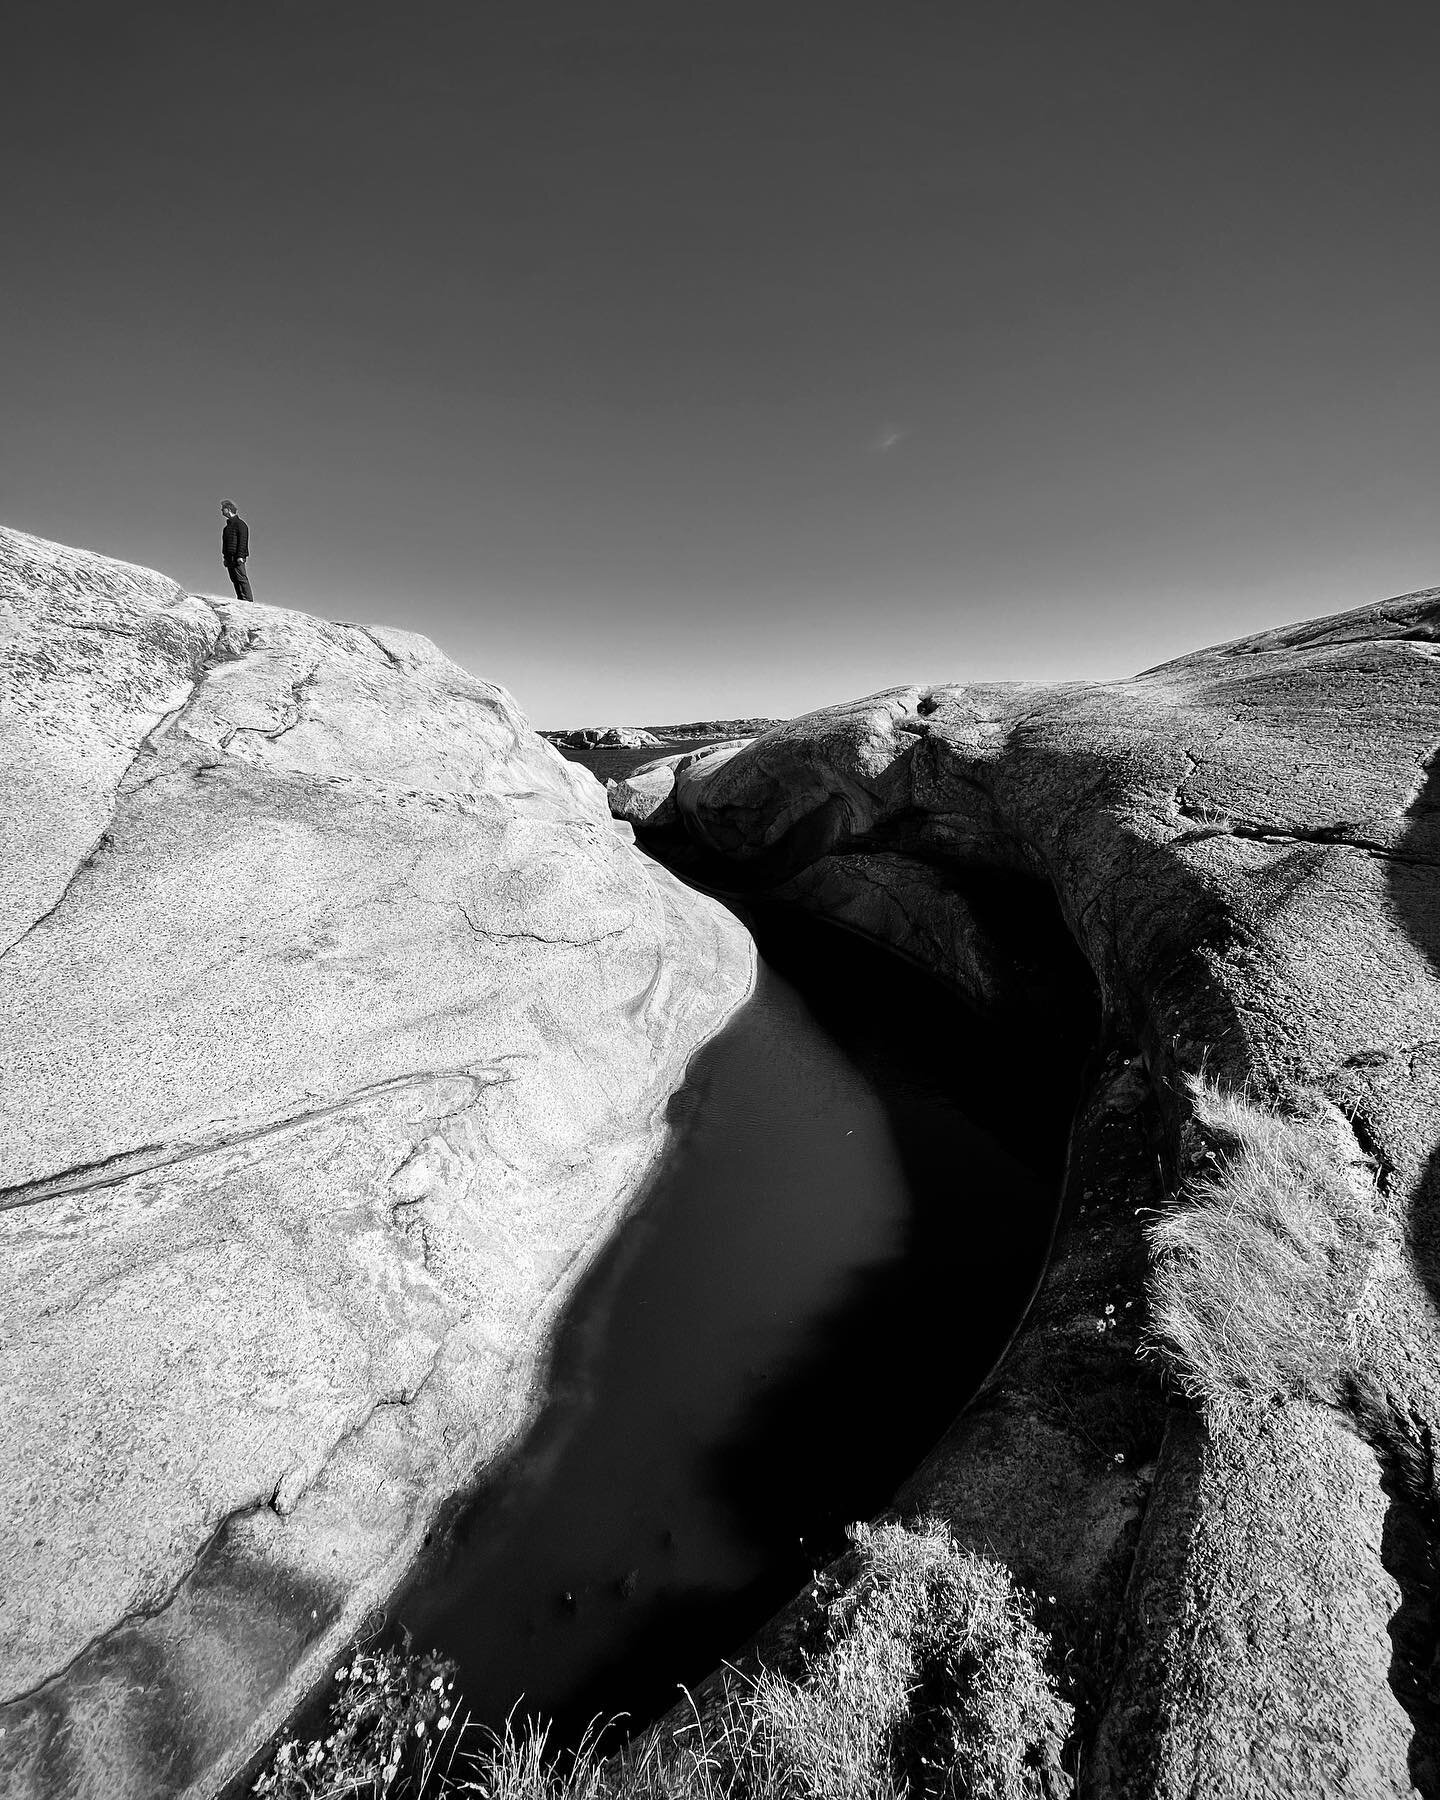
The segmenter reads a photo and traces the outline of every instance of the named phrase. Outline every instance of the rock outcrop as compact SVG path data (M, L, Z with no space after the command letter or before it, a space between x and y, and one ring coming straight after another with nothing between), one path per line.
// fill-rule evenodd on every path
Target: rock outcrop
M1107 1025L1076 1134L1056 1257L1026 1327L986 1389L899 1498L902 1506L945 1513L964 1540L1003 1557L1038 1596L1083 1719L1080 1791L1115 1796L1403 1796L1440 1793L1440 1498L1432 1449L1440 1423L1440 1243L1436 1154L1440 1123L1440 590L1206 650L1122 683L901 688L789 722L716 757L677 759L611 791L611 803L663 855L721 888L767 892L847 923L935 969L983 1007L1012 1005L1023 948L999 906L976 902L976 873L1048 892L1099 986ZM1169 1375L1143 1353L1147 1331L1170 1345Z
M649 728L660 741L668 743L690 740L715 740L753 737L782 722L774 718L753 716L748 718L713 720L698 720L666 725L657 725Z
M5 1327L0 1376L0 1695L0 1785L8 1795L129 1797L213 1791L240 1768L405 1571L438 1507L502 1451L535 1407L542 1355L563 1301L638 1193L688 1058L750 990L753 950L732 915L657 871L610 822L599 785L534 736L504 691L464 673L420 637L190 596L162 576L3 530L0 542L0 757L5 845L0 881Z
M611 748L645 748L695 740L710 741L754 736L780 722L766 717L739 720L695 721L650 727L624 726L595 727L543 732L543 736L558 748L577 751Z
M625 778L607 781L608 799L613 816L637 828L643 825L654 831L672 827L679 821L675 798L677 786L695 765L702 762L715 766L751 740L746 737L718 741L692 751L678 753L646 763Z
M660 746L663 740L645 728L612 726L601 728L582 728L568 731L543 733L544 737L558 748L576 750L603 748L647 748Z

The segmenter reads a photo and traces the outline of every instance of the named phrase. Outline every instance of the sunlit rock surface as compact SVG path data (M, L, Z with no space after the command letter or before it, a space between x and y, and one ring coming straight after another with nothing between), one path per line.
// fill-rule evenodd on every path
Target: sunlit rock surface
M573 749L658 747L663 741L648 729L634 727L610 726L578 729L562 732L548 732L542 735L559 748Z
M533 735L504 691L464 673L421 637L187 595L161 575L0 530L0 947L0 1178L6 1313L0 1373L0 1692L0 1786L7 1795L150 1796L212 1788L240 1764L400 1577L438 1505L506 1445L536 1401L537 1362L561 1304L631 1202L663 1136L664 1109L691 1055L750 990L753 950L734 918L640 857L608 818L601 787Z
M1440 1792L1439 1513L1432 1444L1440 1426L1440 1242L1435 1152L1440 1133L1440 591L1430 591L1198 653L1125 682L1047 686L963 685L896 689L783 724L721 757L669 764L611 790L611 804L664 855L718 887L778 894L911 954L984 1005L1004 1004L1017 935L971 903L976 872L1034 876L1051 894L1102 990L1106 1035L1077 1131L1057 1254L1028 1324L986 1390L900 1497L906 1508L942 1511L969 1544L1004 1557L1030 1587L1078 1685L1085 1792L1131 1796L1384 1796ZM1188 1407L1144 1359L1148 1209L1192 1206L1195 1171L1226 1169L1192 1102L1195 1077L1294 1119L1333 1178L1352 1192L1360 1233L1307 1248L1325 1266L1343 1353L1304 1390L1236 1394L1237 1406ZM1235 1290L1274 1315L1278 1340L1305 1334L1291 1294L1251 1290L1258 1268L1237 1239Z

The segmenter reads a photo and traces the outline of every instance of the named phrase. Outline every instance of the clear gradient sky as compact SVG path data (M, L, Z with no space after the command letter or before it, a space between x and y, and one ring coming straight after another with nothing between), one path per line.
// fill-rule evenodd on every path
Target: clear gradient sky
M218 500L232 495L251 524L256 597L336 617L418 628L470 668L511 688L539 726L795 712L906 680L1117 675L1251 629L1440 582L1440 5L944 0L510 0L97 5L10 0L0 155L0 520L159 568L201 591L221 591Z

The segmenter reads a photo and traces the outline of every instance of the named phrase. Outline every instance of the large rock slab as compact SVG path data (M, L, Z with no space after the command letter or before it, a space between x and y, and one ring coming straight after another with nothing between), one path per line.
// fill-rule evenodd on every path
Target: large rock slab
M8 1795L138 1796L214 1791L253 1752L405 1570L436 1510L504 1448L537 1405L543 1353L565 1298L633 1201L663 1139L665 1108L691 1056L750 991L753 950L736 920L638 855L608 817L601 787L532 734L505 691L466 674L420 637L190 596L160 575L0 530L1 1063L0 1216L8 1304L0 1370L0 1586L0 1784Z
M1103 1055L1079 1122L1057 1255L1030 1321L996 1375L901 1500L947 1514L965 1540L1002 1556L1040 1594L1084 1718L1082 1791L1122 1795L1403 1795L1440 1792L1436 1570L1440 1549L1433 1443L1440 1424L1436 1149L1440 1118L1440 591L1430 591L1201 652L1122 683L903 687L780 725L730 753L615 787L610 803L666 855L720 888L771 893L848 923L926 964L984 1007L1013 1005L1024 929L976 901L977 873L1045 890L1097 981L1105 1014ZM1173 1244L1235 1249L1229 1300L1276 1348L1272 1366L1230 1364L1229 1387L1173 1386L1157 1462L1145 1416L1166 1406L1137 1326L1160 1281L1192 1267ZM1274 1243L1248 1236L1213 1202L1248 1170L1269 1174ZM1333 1211L1287 1229L1284 1168L1300 1169ZM1267 1282L1267 1268L1305 1268L1295 1291Z

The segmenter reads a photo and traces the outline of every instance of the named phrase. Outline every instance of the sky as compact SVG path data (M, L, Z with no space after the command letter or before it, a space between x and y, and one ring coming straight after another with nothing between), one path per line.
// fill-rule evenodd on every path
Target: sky
M1212 641L1440 583L1440 11L1432 4L897 0L497 0L196 5L10 0L0 130L0 522L162 569L195 591L224 592L218 501L233 497L250 524L257 600L425 632L466 668L509 687L538 727L792 714L903 682L1118 677Z

